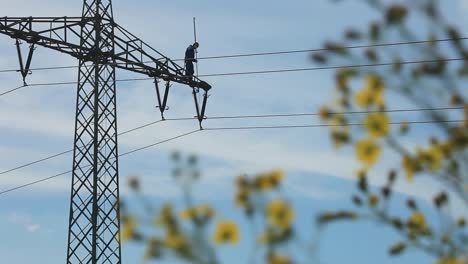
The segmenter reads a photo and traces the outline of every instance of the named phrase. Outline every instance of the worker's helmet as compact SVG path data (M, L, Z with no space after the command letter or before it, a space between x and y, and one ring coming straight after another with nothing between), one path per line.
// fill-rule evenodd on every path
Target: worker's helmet
M199 47L199 43L197 42L196 41L193 45L193 47L198 48Z

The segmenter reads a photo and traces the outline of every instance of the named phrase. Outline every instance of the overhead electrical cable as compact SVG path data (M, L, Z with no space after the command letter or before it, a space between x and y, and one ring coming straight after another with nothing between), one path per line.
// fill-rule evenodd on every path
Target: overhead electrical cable
M330 70L348 68L356 68L373 67L390 66L395 65L395 62L389 62L385 63L361 64L348 65L329 66L306 68L283 69L273 70L250 71L242 72L216 73L212 74L204 74L198 77L220 77L229 76L250 75L269 74L280 73L303 72L307 71ZM47 86L70 85L77 84L76 80L69 82L61 82L41 83L37 83L25 85L9 90L0 93L0 96L3 96L23 88L37 86ZM443 62L464 61L468 61L466 58L449 58L447 59L422 60L408 61L404 61L398 62L399 65L403 65L425 63L438 63ZM137 81L154 80L154 78L135 78L121 79L115 81L117 82L130 82Z
M465 109L462 107L440 107L438 108L424 108L402 109L377 110L355 111L330 112L329 114L335 115L338 114L343 115L358 114L381 113L421 112L433 111L460 110ZM243 115L223 116L219 116L207 117L206 120L238 119L268 118L290 117L313 116L319 116L321 113L297 113L293 114L277 114L255 115ZM24 164L1 172L0 171L0 175L15 171L33 165L61 156L68 154L73 152L72 148L71 150L64 151L41 159ZM166 121L183 121L196 120L196 117L189 117L185 118L168 118L164 120L159 120L155 121L130 129L118 134L120 136L131 133L156 124Z
M324 48L303 49L289 50L278 51L268 52L248 53L238 54L224 55L220 55L201 57L197 60L210 60L217 59L234 58L251 57L262 56L281 55L288 54L305 53L327 51L334 50L330 47L326 47ZM340 50L352 49L356 49L378 47L398 46L405 45L415 45L429 43L445 42L454 41L468 40L468 37L463 37L459 38L450 38L430 40L425 40L402 42L380 43L375 44L359 45L347 46L339 47ZM55 70L62 69L67 69L78 68L78 66L72 65L67 66L62 66L40 67L29 69L32 71ZM0 73L20 72L20 69L5 69L0 71ZM184 59L176 59L173 61L184 61ZM144 63L151 63L154 61L147 61Z
M143 150L152 147L178 139L195 133L200 131L199 129L186 133L164 140L148 145L144 147L133 150L119 155L118 157L126 156ZM61 176L66 175L72 172L72 170L69 170L64 172L48 177L35 181L28 183L12 188L2 191L0 191L0 195L1 195L20 189L33 185L47 181ZM91 167L89 164L88 166L84 166L87 167Z
M340 127L361 126L364 124L360 123L350 123L352 124L334 125L327 124L319 125L300 125L266 126L260 126L238 127L220 127L206 128L202 130L196 130L186 133L158 142L124 153L118 156L129 155L167 142L187 136L195 133L201 131L214 131L237 130L247 130L270 129L280 129L303 128L312 128L335 127ZM1 195L20 189L36 184L50 180L67 174L72 171L67 171L62 173L58 174L45 178L32 182L9 189L0 192L0 196ZM457 123L464 122L464 120L448 120L446 121L409 121L405 123L410 124L422 124L445 123ZM393 122L389 125L398 125L401 123Z

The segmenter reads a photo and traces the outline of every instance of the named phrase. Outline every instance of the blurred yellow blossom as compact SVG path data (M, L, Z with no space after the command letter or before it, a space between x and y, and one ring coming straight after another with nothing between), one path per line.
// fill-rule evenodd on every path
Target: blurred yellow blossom
M238 242L240 237L237 225L235 222L231 221L223 221L219 222L214 233L213 238L214 241L219 244L225 244L227 243L234 244Z
M363 125L371 137L375 137L376 138L385 136L389 133L390 129L390 120L387 114L380 112L373 112L375 113L370 113L365 119Z
M373 105L376 105L378 101L383 101L382 95L374 93L371 91L367 89L361 89L361 90L357 92L355 97L355 101L358 106L363 108L367 108Z
M365 88L373 92L380 93L384 92L385 87L383 82L382 78L375 74L369 74L366 79Z
M273 186L276 187L280 184L283 179L285 175L285 173L284 171L280 169L275 169L277 170L273 170L268 176Z
M381 154L381 147L374 141L370 139L365 139L357 142L355 146L355 150L357 158L357 159L365 164L370 166L376 163L379 158Z
M331 118L332 114L331 110L328 107L324 106L320 108L319 113L320 118L324 120L327 120Z
M235 203L237 207L241 208L245 208L249 203L250 192L246 190L239 190L236 195L235 199Z
M291 222L294 218L294 212L293 210L285 201L281 200L273 200L268 204L267 209L267 216L268 220L271 225L279 228L286 229L290 227L291 223Z
M183 219L187 219L185 220L192 219L193 219L197 217L197 215L196 208L189 208L184 210L180 213L180 217Z
M368 108L372 106L383 107L384 105L384 87L383 83L380 78L370 74L366 81L366 85L360 90L356 93L355 97L355 101L358 106L364 108Z
M436 147L430 147L430 148L423 150L419 150L418 153L418 159L420 160L421 164L427 168L431 171L434 172L440 169L442 164L443 155L440 150Z
M422 229L426 227L426 222L424 214L420 212L414 212L410 217L408 220L408 225L413 228Z
M214 209L210 206L206 204L195 207L189 208L184 210L180 213L180 217L183 219L187 219L204 218L211 218L214 214Z
M332 130L331 135L332 142L334 143L335 148L339 148L350 141L350 138L349 131L346 129L339 128L341 129L336 129Z
M347 122L347 120L344 114L339 113L332 115L331 123L332 125L341 126L345 125Z
M268 263L271 264L291 264L292 262L289 257L277 254L273 253L275 254L270 255L268 259Z
M418 160L408 155L407 155L403 157L402 164L403 170L405 171L406 177L407 180L410 181L413 179L415 173L421 170L421 168L420 164Z
M376 207L378 205L379 201L379 197L377 195L373 194L371 194L368 198L368 202L371 207Z
M176 250L180 250L188 246L188 242L186 237L182 234L178 232L167 232L164 242L165 245L169 248Z
M162 243L159 239L155 238L151 238L150 240L149 238L148 246L145 252L144 259L147 260L152 258L156 258L160 256L161 252L161 247Z
M445 257L440 259L437 261L437 264L468 264L468 260L464 259L466 258L449 257Z
M258 175L254 180L254 187L258 190L262 191L266 191L270 190L274 187L270 179L267 175Z
M173 223L175 220L174 214L173 212L172 205L168 204L165 204L161 210L159 215L157 217L154 222L157 225L165 225L165 226L173 224Z
M137 220L135 218L131 217L129 217L129 218L124 221L123 220L121 231L121 241L124 242L132 239L135 233L137 224Z

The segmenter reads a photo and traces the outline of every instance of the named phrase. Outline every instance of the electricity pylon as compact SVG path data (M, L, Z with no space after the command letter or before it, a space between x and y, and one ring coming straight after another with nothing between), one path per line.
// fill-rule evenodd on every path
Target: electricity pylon
M33 54L36 46L41 46L71 55L79 60L74 146L73 172L69 221L67 263L121 263L119 204L119 184L118 159L115 70L118 68L146 75L155 79L159 107L163 119L171 81L192 87L197 115L200 125L204 118L206 103L211 85L194 77L184 76L184 69L134 35L114 22L111 0L85 0L81 17L0 17L0 33L7 35L16 40L21 72L24 82L28 74ZM27 60L24 65L20 46L22 40L30 44ZM196 94L200 89L205 92L200 107ZM165 90L162 98L158 85L160 80L165 81Z

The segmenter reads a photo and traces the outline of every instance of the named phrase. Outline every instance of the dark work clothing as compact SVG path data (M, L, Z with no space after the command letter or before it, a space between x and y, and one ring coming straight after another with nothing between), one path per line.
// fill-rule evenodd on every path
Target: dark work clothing
M194 74L194 65L192 61L188 61L188 63L187 61L185 65L186 67L186 73L185 71L186 76L193 76Z
M195 58L195 50L196 50L193 45L189 45L187 49L186 48L185 57L185 61L190 60L194 60Z
M191 45L186 49L185 56L186 76L193 76L194 72L194 62L197 62L195 58L196 49L195 48L193 45Z

